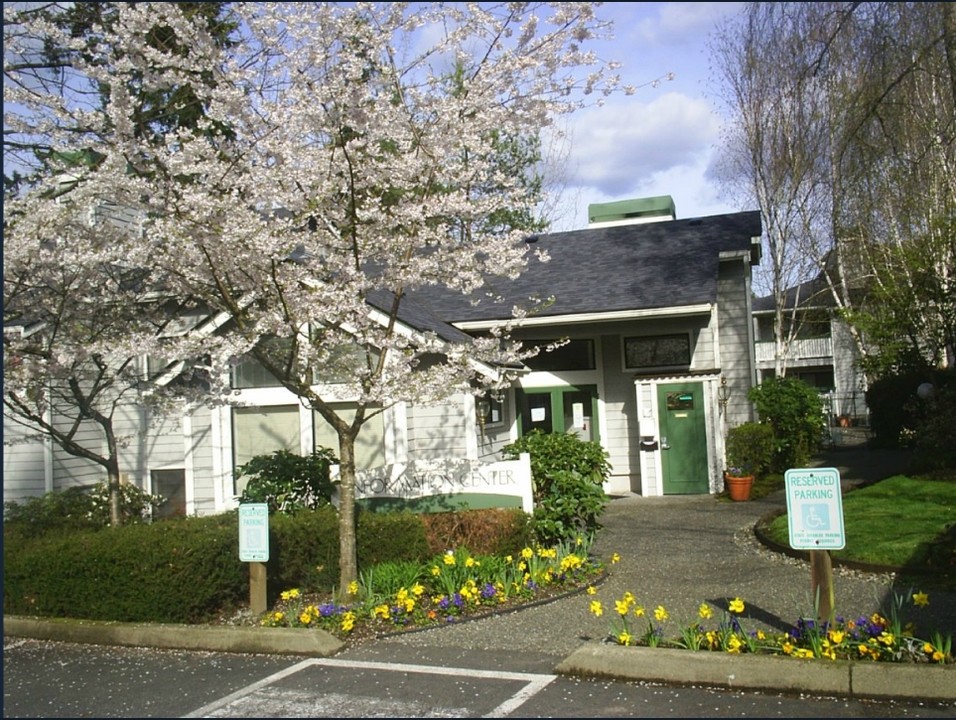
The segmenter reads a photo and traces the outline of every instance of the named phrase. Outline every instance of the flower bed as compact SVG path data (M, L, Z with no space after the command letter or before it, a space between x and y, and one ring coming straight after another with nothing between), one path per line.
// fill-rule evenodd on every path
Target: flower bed
M665 624L672 619L663 604L650 609L638 603L633 593L627 592L614 602L609 640L623 646L639 646L722 652L733 654L759 654L809 658L945 664L953 663L952 638L936 632L928 639L915 638L909 625L903 623L901 613L907 602L917 608L929 604L929 597L923 592L912 593L909 598L897 596L888 618L877 613L852 619L838 617L831 621L802 618L786 633L773 634L760 629L747 631L743 626L746 604L740 597L733 599L717 618L708 603L701 603L695 620L679 625L672 630ZM597 597L597 589L588 587L590 613L600 617L605 613L604 603Z
M348 588L348 595L359 599L353 602L339 602L330 596L311 595L296 588L282 592L278 603L258 620L262 626L320 628L353 644L383 635L459 622L549 599L574 590L583 590L603 575L604 565L589 556L590 540L579 539L575 542L551 547L525 547L518 557L473 556L465 549L450 550L423 566L389 563L377 566Z

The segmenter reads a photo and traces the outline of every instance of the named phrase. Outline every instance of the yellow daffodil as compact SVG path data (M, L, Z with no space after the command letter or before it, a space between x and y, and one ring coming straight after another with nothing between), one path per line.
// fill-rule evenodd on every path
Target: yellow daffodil
M713 614L712 610L709 605L705 603L701 603L698 609L698 616L702 619L710 619Z
M601 602L597 600L592 600L590 603L590 612L596 616L596 617L600 617L603 613L603 607Z
M667 611L661 604L655 608L654 613L654 618L660 622L666 621L670 617Z
M744 612L745 608L744 601L740 598L736 596L729 604L729 608L730 612L739 614Z
M597 589L592 585L588 585L586 592L589 595L594 595L597 593Z
M280 596L283 601L288 601L299 597L300 593L299 589L290 589L280 593Z
M358 594L359 590L359 585L357 581L353 580L348 585L347 591L349 595L354 595Z
M611 559L611 564L615 564L620 561L620 557L618 553L616 553L616 552L612 554Z
M618 634L617 639L619 644L626 646L630 645L633 639L632 635L625 631L623 631Z
M914 594L913 597L913 601L915 605L920 607L927 606L929 603L928 595L922 591Z
M445 553L443 557L443 561L445 565L452 566L456 565L456 559L454 554L450 551Z

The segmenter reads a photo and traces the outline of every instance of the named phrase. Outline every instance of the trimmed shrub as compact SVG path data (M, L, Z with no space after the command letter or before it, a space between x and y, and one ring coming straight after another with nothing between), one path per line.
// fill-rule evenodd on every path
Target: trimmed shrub
M424 526L430 555L434 556L458 547L465 547L474 554L487 555L515 555L533 542L530 517L521 509L507 509L501 508L435 513L422 515L421 520Z
M136 622L203 623L246 604L249 590L249 564L239 560L238 514L234 511L213 516L178 518L150 524L139 524L99 530L52 531L32 536L4 528L4 608L9 614ZM267 564L268 600L273 603L281 591L294 587L322 593L337 589L339 570L338 514L333 506L270 516L270 558ZM424 516L408 512L387 513L360 512L357 522L358 563L361 572L382 563L422 563L436 555L429 543ZM527 519L521 511L481 511L452 512L432 530L445 535L442 549L468 547L481 536L489 544L507 548L514 554L527 544ZM494 527L501 531L496 541Z
M238 523L235 512L206 518L183 518L150 525L137 524L93 532L48 533L35 539L4 537L4 608L9 613L120 621L194 623L210 619L222 609L232 607L248 594L248 573L238 558Z
M762 422L768 424L772 429L776 444L771 471L784 474L788 469L806 466L810 459L820 448L826 425L821 398L817 391L805 382L795 378L784 377L767 379L761 385L751 388L748 397L755 405Z
M11 501L4 504L4 528L30 535L56 530L94 530L110 526L108 485L105 481L92 486L74 487L47 493L41 496L28 498L20 502ZM125 522L141 522L149 518L151 514L163 501L161 497L148 494L136 486L124 482L120 487L120 509Z
M544 433L536 429L501 450L505 458L514 459L524 452L530 453L535 509L533 520L533 531L535 538L540 544L549 545L576 539L579 535L591 535L600 528L599 519L608 499L602 487L611 470L606 451L598 442L582 440L573 433Z
M284 449L277 450L271 454L256 456L235 470L235 478L249 477L240 499L240 503L268 503L270 513L290 513L302 509L312 509L329 505L334 488L330 475L330 466L338 462L336 456L328 448L319 448L308 456L301 456Z
M736 475L752 475L756 478L762 477L770 468L774 459L775 441L773 430L769 425L755 422L746 422L728 430L725 449L728 471Z

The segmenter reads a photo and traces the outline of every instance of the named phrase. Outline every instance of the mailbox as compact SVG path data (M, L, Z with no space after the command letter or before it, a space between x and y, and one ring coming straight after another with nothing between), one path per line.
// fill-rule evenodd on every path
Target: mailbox
M653 435L642 435L640 441L640 447L641 451L654 451L658 450L658 443Z

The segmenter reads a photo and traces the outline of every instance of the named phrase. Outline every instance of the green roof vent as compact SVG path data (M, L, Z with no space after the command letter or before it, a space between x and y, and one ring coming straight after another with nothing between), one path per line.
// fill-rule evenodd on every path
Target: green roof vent
M593 204L588 205L588 217L589 227L632 224L672 220L676 219L676 210L674 202L670 195Z

